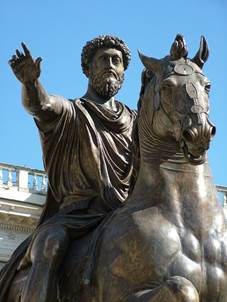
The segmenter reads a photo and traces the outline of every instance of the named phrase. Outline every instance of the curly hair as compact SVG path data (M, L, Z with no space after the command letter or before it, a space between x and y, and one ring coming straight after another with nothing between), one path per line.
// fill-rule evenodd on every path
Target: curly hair
M107 35L102 35L97 37L92 40L87 42L85 46L83 47L81 55L81 63L82 69L84 74L88 77L89 64L91 63L93 57L98 49L103 48L114 48L121 51L123 56L124 69L126 70L128 66L129 62L131 58L131 54L130 51L124 41L115 36Z

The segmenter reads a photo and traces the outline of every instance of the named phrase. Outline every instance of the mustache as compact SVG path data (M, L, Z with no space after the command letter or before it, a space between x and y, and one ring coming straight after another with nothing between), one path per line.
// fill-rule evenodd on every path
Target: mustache
M111 74L117 79L115 80L119 80L119 76L118 75L115 71L116 70L109 68L111 69L107 68L109 69L105 69L102 73L101 71L100 76L103 76L107 74Z

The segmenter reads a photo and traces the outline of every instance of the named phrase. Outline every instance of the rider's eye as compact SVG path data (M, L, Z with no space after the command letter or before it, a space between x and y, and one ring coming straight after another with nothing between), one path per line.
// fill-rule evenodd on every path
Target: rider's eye
M205 85L205 90L208 94L209 93L211 88L211 84L209 83Z
M120 57L116 56L114 56L113 59L113 63L116 64L120 64L121 62L121 61Z

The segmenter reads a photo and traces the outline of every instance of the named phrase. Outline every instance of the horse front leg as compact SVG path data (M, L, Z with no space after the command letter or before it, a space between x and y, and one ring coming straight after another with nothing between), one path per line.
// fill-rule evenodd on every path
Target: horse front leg
M129 302L199 302L199 296L198 292L192 283L188 280L183 277L177 276L173 276L161 284L155 287L137 291L134 295L130 297Z

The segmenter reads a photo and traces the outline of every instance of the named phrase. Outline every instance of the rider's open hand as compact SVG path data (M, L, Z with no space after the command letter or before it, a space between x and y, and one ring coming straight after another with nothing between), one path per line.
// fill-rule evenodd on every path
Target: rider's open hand
M13 57L9 60L9 64L18 80L24 84L28 83L32 83L39 78L41 72L40 65L42 58L38 57L35 61L32 57L29 50L24 43L21 43L24 53L19 51L17 48L16 53L16 54L12 56Z

